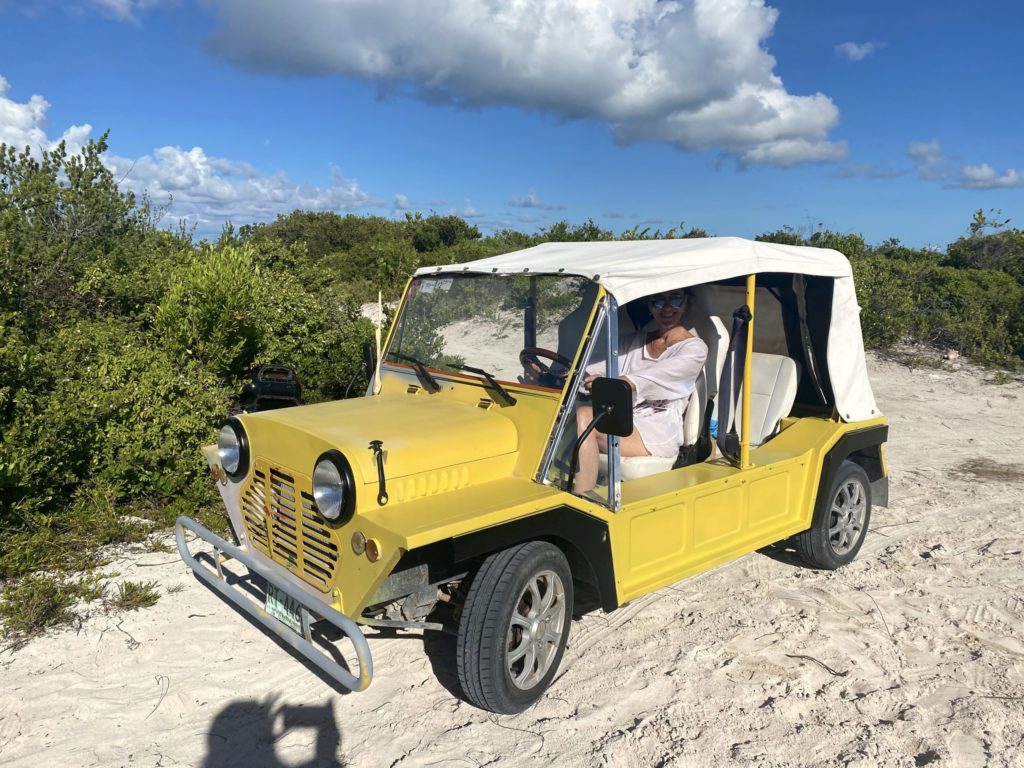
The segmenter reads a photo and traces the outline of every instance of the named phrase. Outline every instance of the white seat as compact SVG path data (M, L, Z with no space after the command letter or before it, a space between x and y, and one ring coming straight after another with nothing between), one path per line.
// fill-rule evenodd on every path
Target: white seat
M751 376L751 411L750 416L751 446L759 446L777 432L782 418L789 415L795 400L799 376L799 370L795 361L787 356L755 352L752 357ZM736 427L737 434L742 438L739 422L739 412L742 401L742 385L736 407L730 420Z

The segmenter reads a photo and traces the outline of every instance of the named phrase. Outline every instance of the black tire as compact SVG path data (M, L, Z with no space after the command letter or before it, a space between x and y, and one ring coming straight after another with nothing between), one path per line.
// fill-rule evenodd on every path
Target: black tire
M483 709L505 714L519 713L535 702L549 686L556 673L567 643L571 621L574 595L570 568L562 551L548 542L534 541L512 547L489 556L472 578L458 628L457 645L457 671L463 694L469 702ZM526 653L522 658L511 661L510 651Z
M821 505L815 512L811 528L795 536L796 550L802 560L810 567L825 570L834 570L852 561L857 555L862 545L870 523L871 511L871 486L865 471L854 462L847 460L841 464Z

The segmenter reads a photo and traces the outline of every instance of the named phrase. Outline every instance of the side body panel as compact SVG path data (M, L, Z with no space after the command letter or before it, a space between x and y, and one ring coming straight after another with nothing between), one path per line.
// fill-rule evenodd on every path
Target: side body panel
M751 450L752 467L741 471L720 460L623 483L623 506L610 525L619 602L627 602L660 587L734 559L809 528L819 499L819 486L827 488L836 467L855 450L885 441L885 418L849 425L825 419L804 418L793 420L784 431L764 446Z

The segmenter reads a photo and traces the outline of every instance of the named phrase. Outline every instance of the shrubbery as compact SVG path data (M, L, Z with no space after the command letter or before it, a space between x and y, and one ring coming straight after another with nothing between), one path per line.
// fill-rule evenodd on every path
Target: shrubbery
M198 448L213 441L247 372L260 363L279 362L297 369L308 401L339 396L359 359L359 346L373 331L352 302L337 299L345 276L317 269L305 244L265 236L248 240L228 231L217 245L195 245L187 235L158 231L148 205L120 192L102 161L103 139L70 157L61 147L38 158L0 146L0 408L0 581L42 569L57 573L95 566L102 544L143 540L153 528L146 520L165 525L181 512L224 519ZM5 593L8 631L30 630L65 616L71 591L67 579L46 577ZM29 597L38 610L12 613L7 608ZM355 240L363 227L342 226Z

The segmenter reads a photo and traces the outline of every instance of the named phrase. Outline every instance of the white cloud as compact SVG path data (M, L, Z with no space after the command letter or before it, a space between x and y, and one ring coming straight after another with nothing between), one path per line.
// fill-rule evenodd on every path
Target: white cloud
M1010 168L1000 174L992 167L986 163L978 165L965 165L960 169L959 178L953 186L971 189L987 190L991 189L1024 187L1024 171Z
M845 42L836 46L834 50L836 55L853 62L858 62L863 60L874 53L881 48L885 47L885 43L869 42L860 43L850 42Z
M293 181L284 173L264 174L247 163L210 156L200 147L184 150L177 147L166 146L135 159L106 154L103 159L113 172L121 188L141 194L147 193L155 204L161 205L174 200L166 215L171 219L184 218L201 224L200 235L215 231L224 220L231 219L238 223L266 220L295 209L349 211L386 205L363 190L356 180L345 177L340 169L332 168L330 182L324 187ZM42 96L33 95L24 104L9 98L9 82L0 75L0 142L21 149L28 145L34 153L53 148L63 139L71 153L78 152L88 140L92 129L88 124L71 126L55 139L49 139L45 127L48 103Z
M73 18L79 18L86 14L98 12L102 15L118 21L138 24L143 13L161 5L175 5L179 0L0 0L0 11L7 4L27 16L37 18L54 11L62 11Z
M164 2L164 0L90 0L90 2L118 20L134 23L138 23L140 14Z
M459 209L453 208L449 210L449 214L457 216L467 220L478 219L484 219L488 214L478 211L468 200L466 203Z
M393 0L389 3L367 0L208 0L219 15L219 28L207 43L211 51L250 69L297 74L344 74L433 101L469 106L500 104L544 111L566 119L594 119L609 123L618 142L664 141L686 151L717 149L745 163L788 165L805 161L833 161L846 156L846 145L829 141L828 133L838 122L838 109L825 94L791 95L774 71L776 62L764 47L779 14L760 0L461 0Z
M1016 188L1024 187L1024 171L1010 167L1001 173L987 163L972 165L958 165L954 162L955 158L948 158L937 138L927 142L912 142L905 153L916 162L918 177L923 180L946 181L945 187L978 190L986 190Z
M518 197L514 197L508 200L507 204L512 207L518 208L542 210L561 210L565 208L564 205L548 203L543 201L538 197L532 188L526 196Z
M915 162L918 178L925 180L940 180L950 177L950 164L946 158L941 143L937 138L927 142L911 142L906 151L907 156Z
M408 197L402 193L396 193L392 205L392 210L395 212L402 212L412 209Z
M44 128L49 104L41 95L32 95L26 103L20 103L8 97L10 86L7 80L0 74L0 142L15 147L19 152L27 146L35 153L54 148L61 140L65 141L69 152L77 152L88 140L92 127L87 124L70 126L58 139L49 139Z
M373 198L360 188L357 181L345 177L339 168L332 168L330 183L324 187L293 181L284 173L262 174L246 163L208 156L200 146L186 151L177 147L165 146L135 160L113 156L106 159L119 179L121 187L148 194L158 204L172 198L171 218L183 217L204 222L215 222L229 219L239 222L266 220L295 209L347 211L385 204Z

